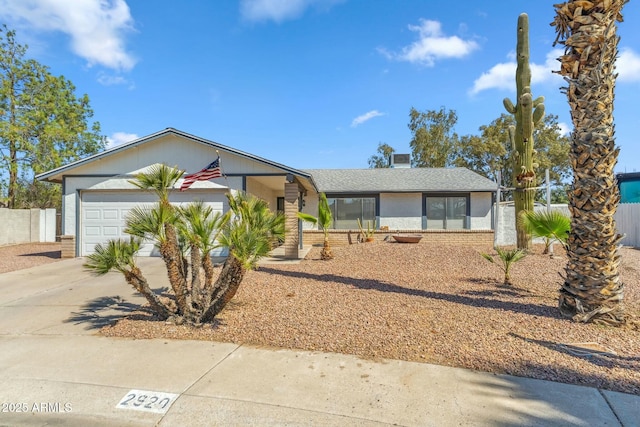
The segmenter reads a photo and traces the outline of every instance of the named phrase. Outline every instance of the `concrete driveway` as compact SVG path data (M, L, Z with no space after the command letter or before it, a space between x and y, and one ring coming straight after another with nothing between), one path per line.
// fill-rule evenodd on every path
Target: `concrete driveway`
M593 426L640 426L640 397L589 388L432 365L391 360L369 361L346 355L250 347L226 343L190 341L114 339L96 336L97 329L128 313L144 300L130 289L118 273L95 279L82 269L83 259L70 259L34 268L0 274L0 425L131 426L235 425L368 426L398 425L405 426ZM141 260L142 267L153 283L166 283L162 261L156 258Z

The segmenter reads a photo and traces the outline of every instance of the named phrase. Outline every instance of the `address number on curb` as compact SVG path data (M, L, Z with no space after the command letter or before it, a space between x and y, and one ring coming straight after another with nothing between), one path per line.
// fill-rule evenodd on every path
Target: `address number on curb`
M177 394L151 391L137 390L130 390L115 407L119 409L127 409L151 412L165 414L179 395Z

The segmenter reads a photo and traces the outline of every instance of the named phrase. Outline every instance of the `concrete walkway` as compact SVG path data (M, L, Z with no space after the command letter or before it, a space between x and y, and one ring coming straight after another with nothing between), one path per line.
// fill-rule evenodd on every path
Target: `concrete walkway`
M234 426L238 425L341 426L640 426L640 397L590 388L426 364L391 360L372 361L346 355L251 347L225 343L192 341L114 339L96 336L97 329L128 313L144 300L132 292L118 273L95 279L82 269L82 259L71 259L26 270L0 274L0 426L44 425L85 426ZM166 277L159 259L142 259L143 269L153 284Z

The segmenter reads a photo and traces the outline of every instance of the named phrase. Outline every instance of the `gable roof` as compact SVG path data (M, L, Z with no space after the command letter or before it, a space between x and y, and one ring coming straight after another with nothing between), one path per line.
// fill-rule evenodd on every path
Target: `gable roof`
M305 171L313 176L320 192L331 193L379 193L424 192L492 192L496 190L498 184L466 168L379 168L377 169L314 169Z
M295 176L303 178L309 181L313 187L316 187L312 177L309 173L251 154L202 138L187 133L170 127L163 130L147 136L125 143L104 151L76 161L38 175L35 178L42 181L59 182L61 181L60 177L67 174L76 168L143 144L168 135L173 135L188 139L198 143L210 146L221 151L234 154L281 170L285 173L289 173Z

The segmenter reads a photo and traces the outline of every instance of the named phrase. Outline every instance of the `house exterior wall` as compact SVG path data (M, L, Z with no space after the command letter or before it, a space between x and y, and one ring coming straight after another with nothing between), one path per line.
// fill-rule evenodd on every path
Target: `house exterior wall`
M309 193L303 197L304 205L300 211L316 217L318 216L318 209L319 201L317 193ZM318 226L308 222L304 221L302 223L303 230L314 230L318 228Z
M470 228L473 230L492 229L492 193L470 193Z
M379 210L380 214L378 228L387 226L390 230L422 230L423 218L423 193L381 193L379 199ZM492 230L492 193L487 192L470 193L470 230ZM318 213L318 194L308 194L304 199L306 204L302 211L317 217ZM304 230L314 230L318 227L306 222L302 225Z
M260 183L258 179L252 179L247 181L247 185L246 192L253 195L258 197L266 201L269 205L269 209L273 211L277 210L277 197L283 195L284 191L277 192ZM284 190L284 183L283 188Z
M257 162L251 159L231 153L223 152L219 153L210 146L191 141L174 135L166 135L155 140L149 141L143 144L132 146L122 151L77 167L73 171L73 175L87 175L116 174L139 170L149 165L157 163L165 163L172 167L184 170L189 174L200 170L205 167L220 154L220 164L222 171L226 174L240 173L247 174L266 174L280 171L269 165Z
M390 230L406 229L417 230L422 229L422 193L382 193L380 196L380 217L379 224L381 227L388 226Z

